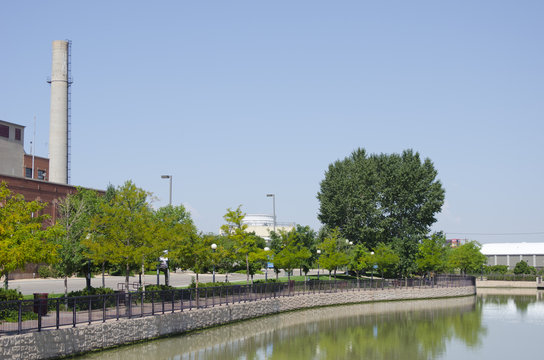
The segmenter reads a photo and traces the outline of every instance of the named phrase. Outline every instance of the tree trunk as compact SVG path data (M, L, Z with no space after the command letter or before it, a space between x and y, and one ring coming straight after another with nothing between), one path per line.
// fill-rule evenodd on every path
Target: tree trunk
M102 265L102 287L105 288L105 262L103 262Z
M130 269L128 261L127 261L126 265L125 280L125 291L128 292L129 292L129 279Z
M195 296L197 310L199 307L199 287L198 289L199 281L198 272L195 272L196 278Z
M91 288L91 275L90 266L90 262L88 259L87 266L86 284L86 288L89 289Z
M4 275L5 276L4 279L4 289L7 290L8 290L8 275L10 274L6 272Z
M360 286L360 271L356 271L357 281L357 287L359 290Z
M143 262L142 261L142 265L141 272L143 279L144 277L143 283L141 280L140 283L141 288L142 286L142 291L145 292L145 266Z
M334 270L334 279L336 282L336 274L337 270L335 268Z
M249 258L247 253L246 255L246 274L247 276L246 281L248 285L249 283Z
M331 270L329 270L329 282L331 279Z
M69 277L65 276L64 279L64 292L66 298L67 296L67 292L68 294L67 287L67 278Z

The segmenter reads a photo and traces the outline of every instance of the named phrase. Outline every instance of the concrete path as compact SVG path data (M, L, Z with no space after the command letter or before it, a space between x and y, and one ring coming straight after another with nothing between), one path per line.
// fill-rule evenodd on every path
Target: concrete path
M64 293L64 279L58 279L49 278L45 279L31 279L9 280L9 288L18 290L25 295L36 293ZM170 285L177 287L188 286L195 275L193 272L187 271L183 272L179 271L176 273L170 273ZM125 281L124 276L105 276L105 286L117 290ZM68 278L68 291L82 290L85 286L85 278L74 278ZM246 274L229 274L228 279L230 282L246 280ZM144 275L142 281L149 285L157 284L156 275ZM102 287L102 276L97 276L91 279L91 285L94 287ZM212 274L199 274L199 282L212 282ZM225 281L225 274L216 274L216 281ZM130 278L130 284L138 283L139 280L138 275ZM254 280L264 279L265 275L254 275ZM269 278L275 278L274 271L268 271ZM161 274L159 283L164 284L164 274ZM286 276L283 270L279 276ZM294 271L295 275L298 275L299 271ZM310 274L316 273L316 271L311 271Z

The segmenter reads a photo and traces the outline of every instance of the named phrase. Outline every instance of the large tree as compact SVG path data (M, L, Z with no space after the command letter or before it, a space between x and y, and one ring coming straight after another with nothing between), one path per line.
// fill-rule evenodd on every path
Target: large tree
M353 247L349 253L349 259L348 268L356 273L358 288L360 285L360 274L372 266L373 256L363 244L358 244Z
M378 270L381 274L382 278L384 278L386 273L391 273L398 264L399 260L399 255L395 252L390 244L385 244L381 242L374 248L374 254L371 258L371 261L377 266Z
M401 257L399 265L400 272L408 273L414 270L411 266L415 261L418 242L430 231L430 227L436 220L435 216L441 209L444 199L444 189L437 178L437 173L430 159L421 160L419 154L411 150L406 150L401 154L374 154L368 155L364 149L357 149L350 156L330 164L317 196L320 202L318 219L329 228L338 228L342 236L356 243L364 244L369 248L373 248L380 242L392 245Z
M234 252L240 261L245 261L246 265L246 276L247 274L246 282L250 283L250 260L254 260L256 253L260 252L258 245L258 237L253 234L246 232L248 225L242 222L246 214L242 212L240 204L235 210L228 208L227 213L223 216L226 222L221 228L222 233L229 238L232 242Z
M64 279L65 296L68 290L67 285L67 279L74 274L87 272L87 287L90 287L89 258L84 255L87 249L82 242L88 235L92 217L98 212L101 199L96 191L80 188L78 188L76 193L67 195L66 197L60 200L57 206L59 215L57 221L64 231L55 239L55 243L59 245L58 255L60 260L54 265L56 269Z
M155 224L157 231L155 234L155 245L160 248L159 251L168 251L168 268L173 269L178 267L183 268L187 263L186 258L189 254L184 250L187 250L186 243L196 239L197 230L189 213L183 205L175 206L170 205L157 209L154 213ZM165 269L165 284L168 285L168 269ZM184 251L179 251L181 249Z
M449 259L449 265L453 268L459 269L464 275L468 272L478 272L482 270L484 265L487 261L487 257L480 252L481 247L479 243L475 241L470 241L458 247L457 247L452 250L451 255Z
M336 280L336 273L337 269L348 264L349 262L349 258L347 252L345 239L342 238L338 229L332 229L324 239L322 243L317 246L321 250L321 254L318 259L318 262L321 267L329 271L329 278L330 280L332 270L334 272L334 276Z
M448 268L449 262L449 256L452 248L447 244L445 236L441 233L436 233L431 236L424 238L419 245L419 250L417 256L416 263L420 271L424 273L437 272L443 272Z
M127 181L124 185L117 188L111 200L102 202L98 213L93 217L90 234L83 242L88 249L87 255L94 261L102 261L106 258L110 264L124 266L125 274L125 286L128 291L130 270L134 270L143 264L155 262L165 248L155 241L155 237L162 232L163 227L153 218L153 213L147 200L149 193L135 186L131 181Z
M274 256L274 265L281 269L284 269L287 273L289 279L294 268L301 268L312 255L310 251L302 241L303 239L297 235L297 229L293 229L290 231L279 231L279 236L281 243L280 248Z
M3 181L0 185L0 276L4 276L4 288L8 288L8 273L22 267L29 263L55 262L58 248L51 240L63 232L58 226L53 226L43 229L43 223L49 217L40 214L46 204L36 201L27 202L22 195L11 192Z

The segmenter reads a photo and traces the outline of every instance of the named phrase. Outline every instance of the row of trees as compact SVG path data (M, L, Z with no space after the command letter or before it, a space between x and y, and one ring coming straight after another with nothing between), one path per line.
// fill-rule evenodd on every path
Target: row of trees
M197 287L199 274L209 271L213 267L227 275L236 269L245 269L247 280L269 261L273 262L276 275L283 268L289 275L296 269L306 273L311 268L317 266L335 274L338 269L346 269L354 272L358 277L365 272L377 270L382 276L407 275L417 273L440 272L456 268L464 271L479 270L485 261L476 243L469 243L453 250L448 247L442 234L423 237L415 243L415 252L406 251L407 247L381 238L373 237L374 241L351 240L340 227L325 226L318 234L307 226L298 225L292 231L272 233L270 247L267 251L264 239L246 231L247 227L243 222L244 214L240 207L227 210L220 235L199 233L186 209L181 205L152 209L149 200L150 194L129 181L116 188L110 186L102 197L93 190L81 189L61 200L58 206L58 222L46 228L42 227L46 217L39 214L45 205L38 202L25 202L22 196L11 193L5 184L0 185L0 264L0 272L7 280L8 273L29 263L49 262L63 278L67 292L67 278L77 273L87 273L98 268L102 271L122 271L125 275L125 287L129 286L129 275L133 272L143 273L156 267L158 259L167 250L171 268L188 269L195 271ZM217 244L217 249L212 251L211 244ZM86 278L90 287L90 275Z

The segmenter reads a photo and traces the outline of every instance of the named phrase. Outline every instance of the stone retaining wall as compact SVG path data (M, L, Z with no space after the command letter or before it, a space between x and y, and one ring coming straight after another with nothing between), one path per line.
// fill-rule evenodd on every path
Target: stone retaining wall
M537 285L536 281L510 281L488 280L480 280L477 277L476 284L477 288L527 288L536 289Z
M76 327L0 337L1 359L47 359L76 354L154 338L228 323L282 312L313 307L365 302L453 297L475 295L477 289L473 286L466 287L436 288L410 288L378 290L367 290L331 293L310 294L268 299L251 302L224 305L208 308L133 319L125 319Z

